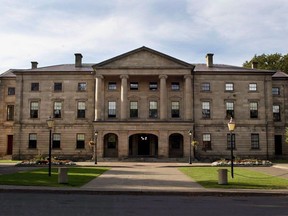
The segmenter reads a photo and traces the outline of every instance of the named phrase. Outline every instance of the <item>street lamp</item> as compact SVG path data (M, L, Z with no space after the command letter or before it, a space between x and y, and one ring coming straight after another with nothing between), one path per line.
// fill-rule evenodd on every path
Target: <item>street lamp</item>
M95 131L94 134L94 163L97 164L97 141L98 131Z
M49 166L48 171L48 175L51 176L51 165L52 161L51 159L52 143L52 129L54 126L54 121L51 117L51 115L47 121L46 120L49 130L49 153L48 160Z
M188 132L190 138L189 147L189 164L192 164L191 150L192 138L192 132L190 129Z
M228 124L228 128L230 132L230 141L231 157L231 177L234 178L234 173L233 168L234 164L233 159L234 159L233 152L233 147L232 136L232 132L234 131L236 123L235 125L235 122L233 122L233 119L232 116Z

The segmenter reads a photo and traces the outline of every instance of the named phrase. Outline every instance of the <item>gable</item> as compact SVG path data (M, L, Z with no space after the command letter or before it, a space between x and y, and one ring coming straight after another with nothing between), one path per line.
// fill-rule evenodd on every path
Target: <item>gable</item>
M190 64L182 61L167 55L148 48L146 47L141 47L141 48L134 50L119 56L113 58L95 65L92 67L99 68L189 68L194 67Z

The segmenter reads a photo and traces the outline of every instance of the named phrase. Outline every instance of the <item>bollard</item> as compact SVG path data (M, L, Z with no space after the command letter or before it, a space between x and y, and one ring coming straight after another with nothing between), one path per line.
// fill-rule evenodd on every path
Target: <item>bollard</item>
M61 184L67 184L68 182L68 168L64 167L60 167L59 169L58 167L58 183Z
M224 185L228 184L227 171L227 169L218 169L218 184L223 185Z

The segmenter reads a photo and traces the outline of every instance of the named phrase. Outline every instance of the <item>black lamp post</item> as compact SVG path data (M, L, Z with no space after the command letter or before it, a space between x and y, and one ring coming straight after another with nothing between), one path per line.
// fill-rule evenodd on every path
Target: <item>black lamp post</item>
M191 148L192 142L192 132L190 129L188 132L190 138L189 147L189 164L192 164Z
M228 126L230 133L230 141L231 157L231 177L234 178L234 164L233 160L234 158L233 153L233 149L234 145L233 147L232 136L232 132L234 131L236 123L235 125L235 122L233 122L233 118L231 116L230 122L229 120Z
M97 164L97 141L98 131L95 131L94 134L94 163Z
M48 171L48 175L51 176L51 167L52 161L51 159L52 155L51 157L52 147L52 129L54 126L54 121L51 117L51 115L47 121L47 123L49 130L49 149L48 164L49 162L48 167L49 165Z

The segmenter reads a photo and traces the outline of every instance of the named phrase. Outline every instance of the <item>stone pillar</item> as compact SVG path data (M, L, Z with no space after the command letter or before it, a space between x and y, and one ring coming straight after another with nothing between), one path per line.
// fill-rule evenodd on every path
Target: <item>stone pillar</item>
M102 109L104 101L104 96L103 98L104 93L102 92L102 88L103 76L99 75L98 74L95 78L95 121L99 120L103 120L103 112L104 110Z
M121 108L120 119L122 120L126 120L127 118L127 83L128 75L122 75L120 76L121 80Z
M184 93L185 97L184 104L185 104L184 111L184 119L187 120L192 120L192 108L193 110L192 103L192 83L191 78L192 80L192 75L186 75L184 76L185 82L185 86Z
M159 76L160 80L160 119L162 120L166 120L167 118L167 91L166 80L168 76L166 75L161 75Z

